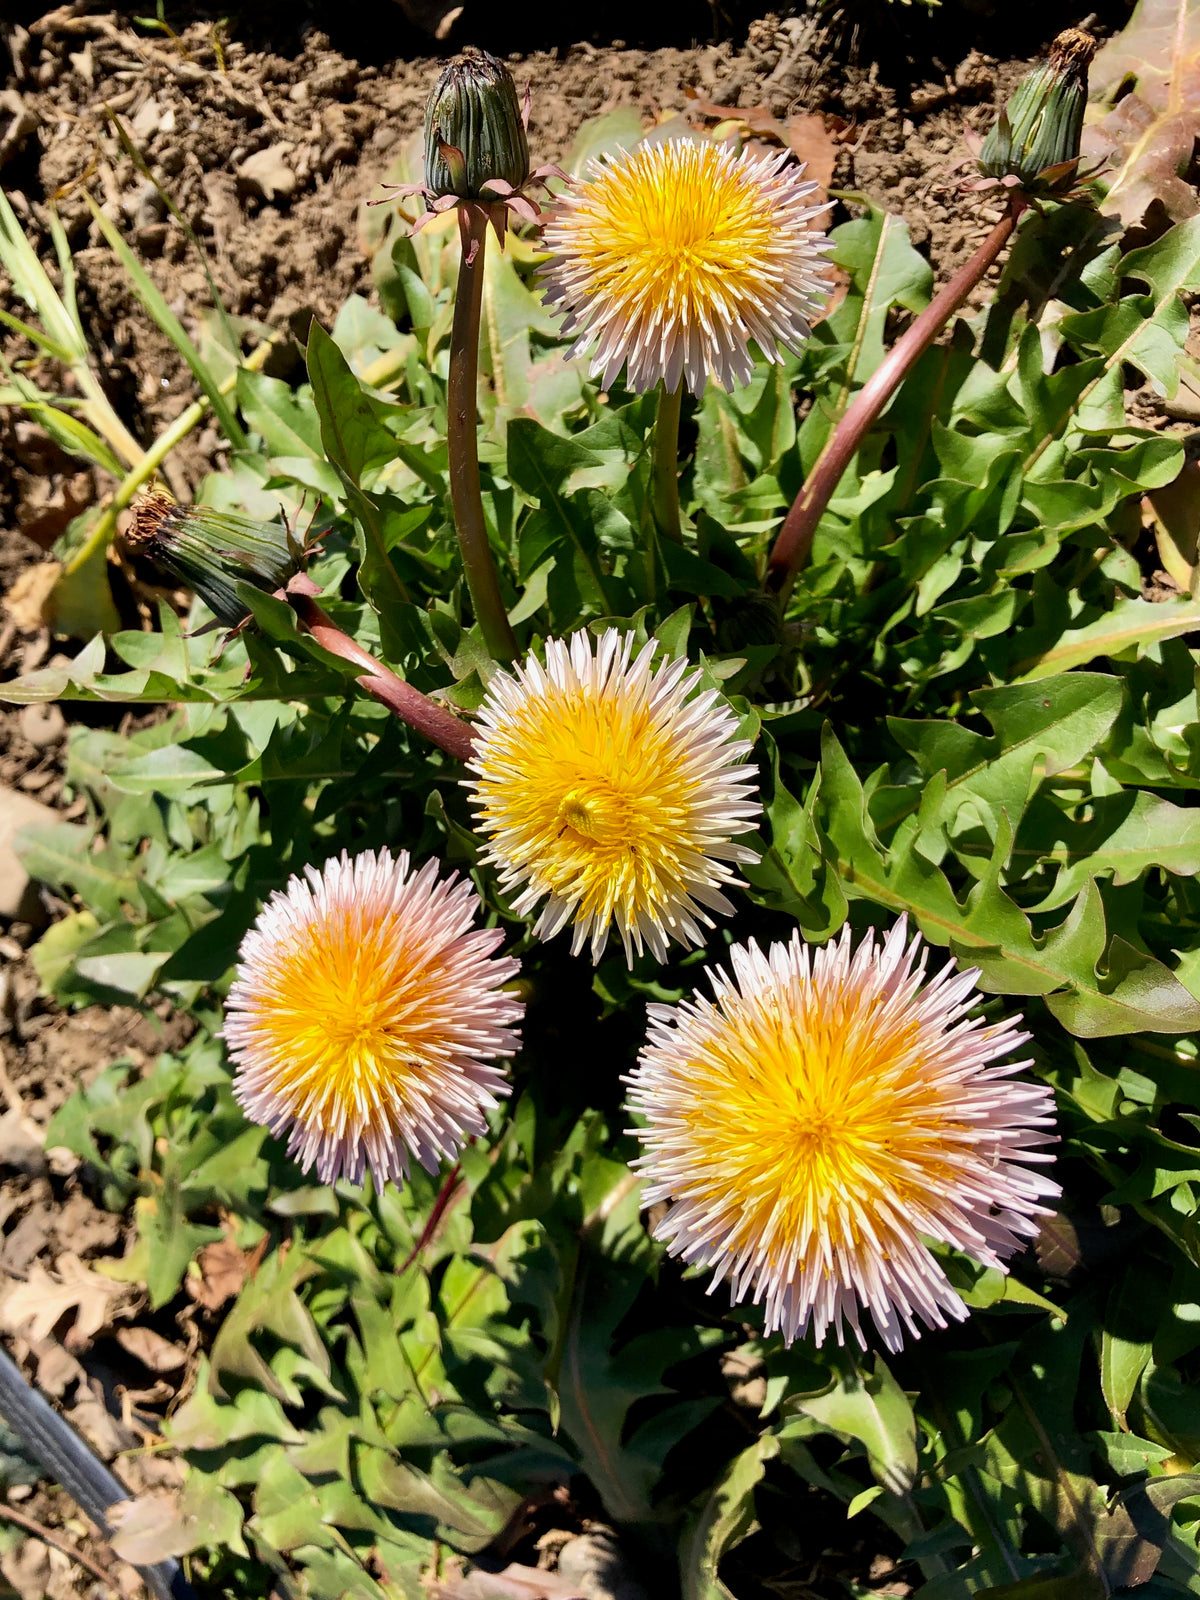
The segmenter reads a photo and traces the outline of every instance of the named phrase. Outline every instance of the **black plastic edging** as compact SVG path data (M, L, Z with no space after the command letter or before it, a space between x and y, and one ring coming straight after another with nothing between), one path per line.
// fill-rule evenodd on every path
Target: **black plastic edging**
M25 1378L10 1357L0 1349L0 1416L20 1438L48 1476L57 1481L108 1537L113 1532L105 1514L111 1505L131 1498L131 1493L69 1424ZM136 1568L157 1600L198 1600L178 1561L173 1558Z

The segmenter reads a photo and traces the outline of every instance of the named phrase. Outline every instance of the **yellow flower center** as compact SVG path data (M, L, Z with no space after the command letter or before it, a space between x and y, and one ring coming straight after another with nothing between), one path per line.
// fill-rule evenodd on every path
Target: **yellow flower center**
M353 1128L371 1120L380 1103L412 1080L428 1056L422 1021L439 989L437 960L415 969L405 957L403 932L393 912L365 921L361 914L348 910L312 926L271 972L271 992L255 1020L259 1042L274 1056L278 1074L273 1086L292 1114L329 1121L331 1132L344 1125Z
M808 984L782 1008L777 995L725 1002L729 1020L710 1041L699 1068L698 1091L685 1118L698 1152L696 1171L705 1173L703 1201L728 1219L731 1250L755 1241L773 1266L819 1232L826 1255L862 1244L861 1219L868 1217L886 1256L890 1215L900 1214L927 1189L950 1180L951 1129L965 1130L931 1078L918 1045L918 1024L913 1020L880 1022L881 996L865 1001L851 990L818 998Z
M635 835L638 825L636 812L625 795L608 777L597 775L579 784L564 796L557 812L565 827L590 840L597 846L620 849L627 848Z
M773 277L773 235L778 225L770 196L746 169L728 162L719 146L675 141L667 146L640 150L617 170L590 181L573 218L572 249L589 268L588 294L612 296L628 306L631 300L646 312L674 320L700 318L761 295L764 275Z
M601 693L552 689L526 702L500 733L489 740L485 772L476 791L485 830L502 835L505 854L517 868L533 867L543 887L578 905L578 915L599 914L606 922L615 912L628 925L666 901L681 882L681 859L696 849L686 822L686 809L696 785L684 775L668 729L656 727L645 705Z

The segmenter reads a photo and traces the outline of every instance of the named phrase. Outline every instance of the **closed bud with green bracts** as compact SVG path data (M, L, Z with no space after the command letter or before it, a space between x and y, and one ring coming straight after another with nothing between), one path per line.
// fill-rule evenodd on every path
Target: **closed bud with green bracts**
M985 177L1017 180L1022 187L1046 192L1073 187L1088 91L1088 68L1097 48L1096 40L1082 30L1072 29L1062 33L1054 40L1048 60L1024 77L984 141L977 162Z
M133 508L132 526L123 536L124 548L198 594L224 626L239 627L250 614L234 587L243 580L270 594L286 587L289 580L304 569L303 552L283 522L262 522L202 506L180 505L159 492L143 496Z
M445 66L431 95L425 116L425 183L433 197L454 196L464 199L489 199L483 188L492 179L519 191L529 176L529 154L523 115L512 76L502 63L482 49L469 48Z

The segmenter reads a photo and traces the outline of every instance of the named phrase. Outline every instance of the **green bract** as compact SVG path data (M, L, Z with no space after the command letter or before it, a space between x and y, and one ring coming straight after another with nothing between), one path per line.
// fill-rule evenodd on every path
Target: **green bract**
M525 128L514 82L506 66L482 49L468 49L445 67L428 102L425 118L425 185L434 196L454 195L466 199L479 199L488 180L498 179L519 190L529 176L529 154Z
M290 578L303 569L302 554L289 529L281 521L260 521L204 507L180 505L160 494L148 494L134 507L132 527L123 540L129 550L174 577L180 584L197 592L220 622L234 628L251 614L237 592L236 584L244 581L269 594L284 588Z
M1071 187L1075 166L1062 173L1053 170L1078 161L1084 114L1088 94L1087 69L1096 48L1095 40L1080 30L1067 30L1056 39L1048 60L1024 77L984 141L977 163L985 177L1016 177L1025 186L1035 186L1040 176L1051 168L1047 181L1050 187Z

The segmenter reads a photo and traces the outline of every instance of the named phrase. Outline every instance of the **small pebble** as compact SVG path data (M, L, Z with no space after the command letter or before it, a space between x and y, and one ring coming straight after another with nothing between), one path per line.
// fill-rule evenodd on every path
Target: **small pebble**
M54 704L35 704L24 706L18 718L19 730L23 738L36 748L41 749L59 742L66 732L66 724L62 711Z

